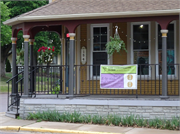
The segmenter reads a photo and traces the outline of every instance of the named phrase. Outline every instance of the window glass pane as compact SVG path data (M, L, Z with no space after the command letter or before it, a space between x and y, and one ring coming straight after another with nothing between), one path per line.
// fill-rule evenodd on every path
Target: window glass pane
M107 34L107 27L101 27L101 34Z
M99 28L94 28L93 33L93 34L97 35L95 34L100 34L100 28L98 27Z
M169 24L168 27L167 40L167 49L174 49L174 24Z
M173 64L175 63L174 60L174 50L167 50L167 73L168 75L172 75L175 74L175 69ZM159 74L162 74L162 50L159 50L158 55L159 63L160 65L159 70Z
M94 30L93 34L94 32L93 37L93 47L94 45L93 50L94 51L98 51L105 50L105 45L103 45L107 43L107 27L101 27L99 28L94 28Z
M158 49L162 49L162 35L160 31L161 31L161 28L159 24L158 25Z
M101 47L99 43L95 44L94 45L94 51L100 51L100 47Z
M96 43L100 43L100 35L97 35L93 37L93 42Z
M107 64L107 52L93 52L93 65ZM96 76L96 73L98 77L100 74L100 66L96 67L95 65L93 68L93 76Z
M148 75L149 73L149 69L148 65L145 64L149 64L149 51L134 51L134 64L138 64L138 75L141 75L139 74L144 75Z
M100 46L100 35L98 36L99 35L95 36L94 35L93 43L94 41L93 46L94 46L93 50L95 51L99 51L101 49Z
M145 25L133 25L133 49L148 49L149 41L149 37L148 26L147 24Z
M102 35L101 38L101 42L106 43L107 41L107 35Z
M101 46L101 50L105 50L106 48L106 46L104 45L107 45L102 43Z
M107 29L109 28L105 27L94 27L93 30L93 53L92 51L93 57L93 65L97 65L99 66L94 66L92 67L93 73L92 71L94 77L95 76L97 75L98 77L100 74L100 65L103 64L107 64L107 52L104 50L106 49L105 45L107 42L107 31L108 33ZM105 51L106 52L101 52L101 51Z

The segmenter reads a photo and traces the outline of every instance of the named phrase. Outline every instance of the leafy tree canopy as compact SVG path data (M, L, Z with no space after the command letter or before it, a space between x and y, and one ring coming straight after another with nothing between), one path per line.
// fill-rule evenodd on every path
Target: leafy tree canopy
M8 4L9 3L0 2L0 7L1 21L1 41L0 39L1 46L7 45L7 44L11 43L11 36L12 32L11 27L3 24L3 22L9 19L10 11L7 6Z
M47 0L45 1L33 0L35 1L9 1L7 6L12 10L10 10L11 12L10 17L12 18L27 12L30 11L31 11L37 8L45 5L49 3L48 2ZM55 54L60 53L60 48L61 41L60 43L59 37L56 33L52 32L38 32L35 37L34 48L34 52L37 53L37 51L40 47L45 46L55 46ZM21 31L19 31L17 38L17 53L21 52L22 48L22 44L24 40L22 36L23 36L23 32Z
M20 0L22 1L10 1L6 3L9 3L8 6L11 10L11 12L10 17L12 18L16 16L20 15L27 12L42 6L48 4L48 1L46 0L47 1L43 0L45 1L39 0L28 1L24 1Z

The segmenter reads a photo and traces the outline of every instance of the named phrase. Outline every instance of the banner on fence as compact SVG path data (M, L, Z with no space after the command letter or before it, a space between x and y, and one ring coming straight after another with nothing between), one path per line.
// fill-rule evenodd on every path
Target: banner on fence
M101 65L100 70L100 88L103 89L137 89L137 65Z

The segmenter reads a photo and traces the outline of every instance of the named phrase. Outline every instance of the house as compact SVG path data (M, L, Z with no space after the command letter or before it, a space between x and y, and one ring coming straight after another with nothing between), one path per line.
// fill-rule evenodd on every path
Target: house
M130 114L129 110L135 108L134 112L148 118L160 117L171 118L172 115L177 116L179 108L178 102L176 97L172 99L172 96L178 96L180 87L179 84L179 70L180 56L178 52L180 50L179 43L179 0L173 0L170 1L164 0L89 0L56 0L46 5L11 19L4 22L4 24L12 26L12 45L13 61L16 61L16 53L15 48L17 33L21 30L23 31L24 45L25 50L24 57L24 77L17 82L16 77L12 78L13 87L11 96L15 98L15 102L18 102L17 92L21 90L15 86L18 82L25 85L20 100L20 109L19 113L23 117L27 116L27 113L31 111L44 110L49 108L61 111L66 110L78 110L86 114L88 112L102 114L118 112L122 114ZM53 69L50 70L51 74L42 74L46 67L38 66L33 64L33 48L34 36L40 31L53 31L58 33L61 39L62 45L62 65L50 67L59 70L59 74L53 76ZM99 66L101 64L123 65L130 64L138 64L138 90L100 89L99 80L100 71ZM115 53L109 58L104 45L109 41L109 37L114 35L116 25L118 28L118 32L121 38L125 42L127 49L127 54L124 50L120 54ZM57 97L65 96L69 98L78 97L71 100L64 100L60 102L56 100L44 101L40 96L39 100L30 98L35 95L37 97L42 95L53 96L52 94L57 94ZM137 98L144 95L144 100L122 100L118 98L123 96ZM28 63L28 46L30 43L30 65L31 69L29 72ZM13 76L16 76L16 63L13 62ZM173 107L177 111L166 113L166 109L170 109ZM90 95L87 99L77 98L84 95ZM150 95L150 100L146 100L146 95ZM81 49L85 50L83 59ZM172 100L167 103L163 99ZM58 83L61 88L56 88ZM153 99L152 95L159 99ZM83 111L79 105L83 105ZM46 77L46 81L41 80ZM142 111L146 114L136 111ZM111 96L109 101L108 95ZM102 100L97 99L99 96ZM151 112L146 110L147 107ZM153 110L156 114L152 113ZM29 82L29 76L31 80ZM96 97L92 97L94 94Z

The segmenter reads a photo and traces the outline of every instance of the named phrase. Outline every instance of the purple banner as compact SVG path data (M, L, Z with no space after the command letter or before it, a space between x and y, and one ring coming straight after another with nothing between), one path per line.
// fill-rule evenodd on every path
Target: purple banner
M101 88L124 88L124 74L101 74L101 79L100 77L101 81Z

